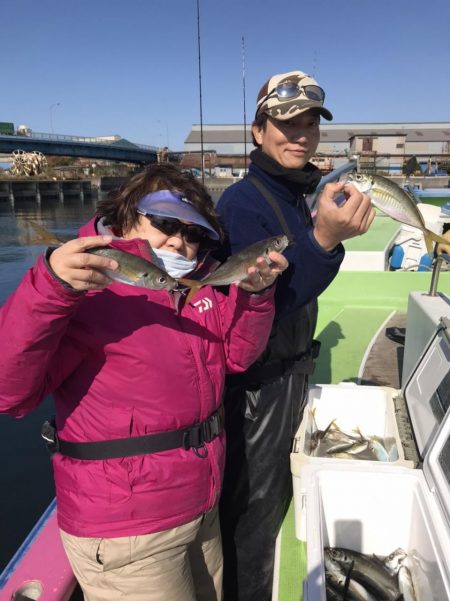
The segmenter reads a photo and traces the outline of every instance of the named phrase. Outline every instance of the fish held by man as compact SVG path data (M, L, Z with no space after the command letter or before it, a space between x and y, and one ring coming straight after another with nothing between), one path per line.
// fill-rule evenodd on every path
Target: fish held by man
M157 290L172 290L178 287L178 281L157 266L141 257L117 249L112 247L100 247L88 248L85 252L106 257L115 261L118 263L118 268L114 270L102 269L101 271L112 280L139 287ZM44 245L55 245L59 246L67 242L52 234L43 226L31 220L26 220L27 224L38 234L38 238L29 241L29 243Z
M259 257L263 257L270 264L269 253L274 252L282 253L292 242L286 235L278 235L257 242L232 255L213 272L201 280L193 280L180 277L179 282L191 289L190 290L186 299L187 304L204 285L216 286L223 286L242 281L247 277L249 267L256 267L256 262Z
M420 229L423 233L428 253L432 256L433 250L433 241L440 243L449 243L442 236L426 228L425 222L422 215L417 207L416 200L411 194L404 190L394 182L382 176L359 173L351 173L346 175L344 180L346 184L352 184L361 192L368 194L371 200L373 205L395 220L407 225Z

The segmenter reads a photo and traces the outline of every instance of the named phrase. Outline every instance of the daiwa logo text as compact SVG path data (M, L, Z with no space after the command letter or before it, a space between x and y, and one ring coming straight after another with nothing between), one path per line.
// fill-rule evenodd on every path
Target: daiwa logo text
M199 314L211 308L212 306L212 301L208 298L206 297L192 304L197 307L198 307Z

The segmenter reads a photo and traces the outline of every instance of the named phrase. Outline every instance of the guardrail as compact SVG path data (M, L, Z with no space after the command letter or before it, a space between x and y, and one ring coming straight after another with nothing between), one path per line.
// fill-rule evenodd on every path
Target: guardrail
M29 134L25 135L18 134L12 135L1 134L1 136L10 139L30 139L58 142L74 142L109 146L114 145L114 147L123 148L129 148L131 144L141 149L156 152L160 149L155 146L135 143L118 136L103 136L94 137L44 133L40 132L30 132ZM122 139L125 143L121 143Z

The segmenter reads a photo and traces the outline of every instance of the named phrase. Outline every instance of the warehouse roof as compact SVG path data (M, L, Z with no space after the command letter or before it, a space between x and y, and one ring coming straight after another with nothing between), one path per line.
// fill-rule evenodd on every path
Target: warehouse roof
M335 124L321 123L321 138L323 142L329 142L333 143L346 142L353 137L406 136L406 142L431 142L450 141L450 123L446 122L438 123L351 123ZM209 124L203 126L203 141L208 144L215 143L239 143L243 141L243 124ZM184 144L196 144L201 142L201 125L194 124ZM250 125L247 125L246 137L247 141L251 141Z

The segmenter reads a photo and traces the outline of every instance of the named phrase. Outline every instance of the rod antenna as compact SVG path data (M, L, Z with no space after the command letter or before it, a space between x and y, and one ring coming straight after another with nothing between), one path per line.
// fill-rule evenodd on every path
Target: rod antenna
M242 66L243 88L243 106L244 128L244 174L246 173L247 165L247 133L246 110L246 96L245 73L245 43L244 36L242 36Z
M204 156L203 133L203 127L202 104L202 92L201 69L201 55L200 32L200 15L199 0L197 0L197 26L198 48L198 62L199 84L199 94L200 116L200 132L201 154L201 168L202 182L204 185Z

